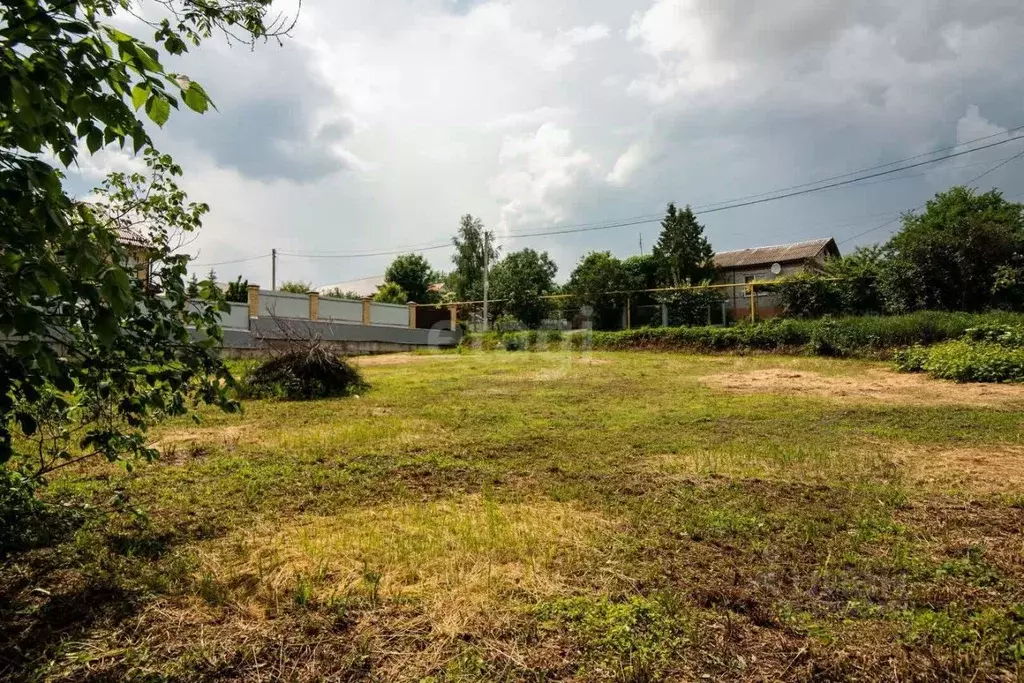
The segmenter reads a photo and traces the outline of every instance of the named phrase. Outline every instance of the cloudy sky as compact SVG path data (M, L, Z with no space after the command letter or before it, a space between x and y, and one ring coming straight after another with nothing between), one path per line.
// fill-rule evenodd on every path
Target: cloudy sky
M328 256L434 246L450 238L462 213L479 215L508 251L530 246L555 257L563 281L582 253L607 249L623 257L648 249L658 235L657 223L561 235L517 238L516 234L658 215L668 201L703 206L833 176L1024 126L1024 6L1017 0L488 0L305 0L291 39L250 49L213 40L168 67L202 82L219 109L203 116L178 112L155 139L185 167L189 195L213 207L194 249L199 264L215 263L220 280L242 276L269 287L271 247L285 254L279 259L278 279L302 279L321 285L381 274L391 256L342 258ZM853 186L701 217L717 251L833 235L842 242L922 203L935 192L978 175L1024 149L1022 141ZM997 186L1013 199L1024 199L1023 158L979 180L981 189ZM131 160L111 152L84 162L71 184L83 188L110 169L131 166ZM843 249L886 238L893 225L842 244ZM438 269L449 266L450 249L423 251Z

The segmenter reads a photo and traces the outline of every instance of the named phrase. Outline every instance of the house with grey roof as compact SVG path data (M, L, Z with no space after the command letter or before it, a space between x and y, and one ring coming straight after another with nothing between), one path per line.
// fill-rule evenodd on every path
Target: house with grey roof
M715 255L714 262L717 271L715 284L743 285L747 283L767 281L807 271L817 271L823 268L826 259L841 255L833 237L788 244L759 247L722 252ZM747 317L750 311L749 294L746 287L731 287L726 289L725 313L735 320ZM773 317L780 313L780 305L775 295L767 292L757 293L755 288L757 315L758 319Z

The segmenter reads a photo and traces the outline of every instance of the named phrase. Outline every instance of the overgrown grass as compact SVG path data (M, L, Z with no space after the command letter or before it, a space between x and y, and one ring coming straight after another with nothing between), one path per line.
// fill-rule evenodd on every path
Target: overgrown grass
M919 312L913 314L894 316L857 316L809 320L801 319L775 319L754 324L739 324L727 327L644 328L614 332L579 332L564 334L558 332L535 331L508 333L469 334L463 337L462 346L487 350L503 347L512 350L551 350L561 348L604 350L677 350L703 352L744 351L769 351L835 357L875 357L889 355L895 349L916 344L927 345L959 338L969 329L985 326L1024 324L1024 315L1006 312L976 313Z
M981 404L950 384L940 404L878 396L726 389L712 378L772 372L851 383L886 372L882 363L802 357L558 351L546 353L473 353L410 356L400 363L362 366L373 390L357 399L246 402L243 416L206 413L202 424L169 423L152 435L164 457L129 473L105 464L69 474L51 487L52 501L83 501L96 508L56 544L15 555L0 570L0 680L491 680L907 679L1011 679L1022 674L1020 605L1024 602L1024 509L1017 494L993 495L971 485L970 471L919 480L908 458L969 448L997 455L1021 446L1024 393Z

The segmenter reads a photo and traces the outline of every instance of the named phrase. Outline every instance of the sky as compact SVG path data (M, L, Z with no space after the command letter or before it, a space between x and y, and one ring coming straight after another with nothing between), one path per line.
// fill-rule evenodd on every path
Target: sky
M186 169L182 187L212 208L197 239L188 247L201 274L214 264L219 281L240 276L269 289L271 248L279 250L278 280L303 280L319 286L381 275L393 256L332 256L413 250L448 243L464 213L480 216L505 253L527 247L551 254L563 282L583 253L608 249L621 258L649 250L659 234L658 222L601 230L529 237L515 235L659 216L669 201L699 207L829 177L950 146L1024 126L1024 6L1017 0L431 0L304 0L291 36L251 48L214 38L182 58L166 57L166 67L202 83L218 109L203 115L178 111L153 140ZM856 185L700 216L716 251L833 236L844 250L886 239L898 222L859 236L954 184L967 182L1024 149L1024 140ZM68 179L72 190L84 194L109 171L136 168L139 162L116 148L82 160ZM978 189L1001 188L1010 199L1024 199L1024 159L1007 163L977 182ZM451 248L421 251L437 269L450 269ZM294 4L276 8L292 17Z

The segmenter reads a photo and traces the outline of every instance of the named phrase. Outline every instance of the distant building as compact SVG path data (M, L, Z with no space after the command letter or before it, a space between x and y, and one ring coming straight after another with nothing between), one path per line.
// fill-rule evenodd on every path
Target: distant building
M322 295L326 295L331 292L337 291L344 292L352 292L362 297L372 297L377 293L378 289L384 282L384 276L375 276L328 285L316 288L316 291Z
M782 245L759 247L717 253L714 262L717 272L715 284L743 284L753 282L767 281L801 272L821 270L827 258L840 256L839 249L833 237ZM741 319L749 315L750 307L749 295L745 287L726 288L725 313L735 319ZM781 312L777 298L769 293L757 294L757 318L774 317Z
M127 268L136 273L138 278L148 286L151 284L152 275L151 268L151 254L152 244L145 236L136 231L129 228L116 228L116 240L122 245L127 257Z

